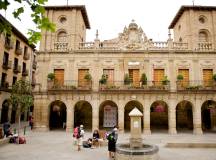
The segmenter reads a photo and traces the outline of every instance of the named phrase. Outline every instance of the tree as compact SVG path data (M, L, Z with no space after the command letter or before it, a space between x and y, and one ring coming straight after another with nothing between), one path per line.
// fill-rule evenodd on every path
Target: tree
M33 105L33 98L31 89L31 85L30 82L22 80L18 80L12 87L12 89L10 99L12 105L14 110L17 109L18 109L19 116L18 133L18 138L19 136L20 126L20 122L21 114L29 110L29 107Z
M29 41L30 44L36 44L41 38L41 34L40 30L44 29L45 30L53 32L55 31L55 25L49 21L49 19L42 15L45 13L45 9L43 5L49 0L14 0L13 2L9 2L9 0L0 0L0 9L7 10L8 6L12 4L10 3L14 3L14 5L16 5L15 3L17 3L21 5L21 7L16 8L13 13L14 18L21 20L20 17L20 15L24 13L24 8L29 7L31 10L32 11L31 16L32 20L36 25L36 30L30 29L28 29ZM11 25L6 22L1 22L0 25L0 33L6 33L10 34L11 32Z

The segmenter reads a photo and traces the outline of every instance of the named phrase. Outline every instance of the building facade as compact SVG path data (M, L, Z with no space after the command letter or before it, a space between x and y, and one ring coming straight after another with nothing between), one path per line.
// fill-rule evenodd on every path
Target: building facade
M68 132L78 125L83 124L86 129L94 130L95 128L106 129L118 125L121 131L128 131L130 128L130 120L128 114L135 106L143 113L142 122L143 133L148 134L152 132L167 132L173 134L180 132L190 132L196 134L201 134L208 131L214 131L216 127L216 48L216 7L198 6L182 6L168 28L173 30L174 40L169 33L168 40L164 42L157 42L153 41L147 37L142 29L133 21L115 38L110 40L100 41L97 33L94 42L85 42L86 29L90 29L90 26L85 6L47 6L45 15L56 25L56 33L42 31L42 37L40 49L38 53L38 64L39 68L36 75L38 84L36 85L34 93L34 112L35 128L39 130L45 130L65 127Z
M2 33L0 35L0 53L1 51L0 60L0 74L1 78L0 85L0 123L4 123L4 122L8 121L12 123L18 122L18 111L12 109L12 106L9 101L10 97L11 88L13 84L15 84L17 80L24 79L30 81L33 86L35 85L36 58L35 47L34 45L30 45L27 38L20 32L8 21L1 15L0 16L0 23L6 23L11 26L11 33L6 34ZM28 112L27 111L21 116L21 120L27 120L27 116Z

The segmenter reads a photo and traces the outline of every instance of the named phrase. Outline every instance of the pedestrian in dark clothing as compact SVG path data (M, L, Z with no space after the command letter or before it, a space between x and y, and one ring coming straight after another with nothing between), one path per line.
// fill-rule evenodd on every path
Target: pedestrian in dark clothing
M8 121L3 124L4 136L9 137L7 136L13 135L11 132L10 126L11 127L10 123Z
M114 127L114 128L110 134L109 134L107 138L108 140L108 145L109 157L110 159L115 157L116 147L116 143L118 138L118 134L117 131L118 131L117 127Z

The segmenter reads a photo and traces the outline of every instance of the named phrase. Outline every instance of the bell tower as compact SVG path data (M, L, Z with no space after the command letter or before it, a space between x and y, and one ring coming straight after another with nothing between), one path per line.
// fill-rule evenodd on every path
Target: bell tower
M56 25L56 31L53 33L43 30L41 31L42 35L42 38L40 44L40 51L65 51L69 50L78 49L79 45L81 42L85 42L86 38L86 29L90 29L90 25L85 7L86 6L79 5L81 6L74 5L76 6L45 6L45 10L46 10L44 15L49 18L50 21Z

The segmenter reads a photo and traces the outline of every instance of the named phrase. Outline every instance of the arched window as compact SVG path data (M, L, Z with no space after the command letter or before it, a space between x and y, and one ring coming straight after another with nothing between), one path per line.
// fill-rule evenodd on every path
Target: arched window
M208 42L209 40L208 39L208 35L206 31L200 31L199 34L199 42Z
M64 31L60 31L57 36L57 41L60 42L66 42L67 40L67 33Z

